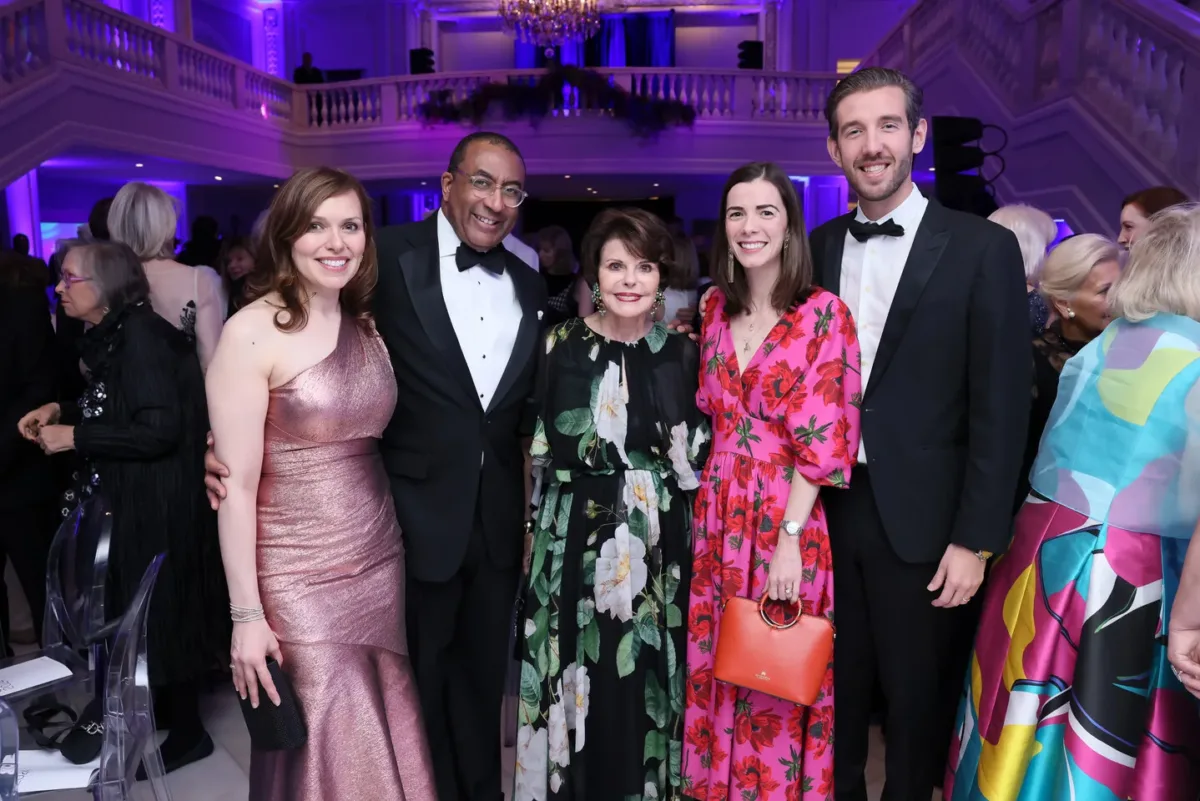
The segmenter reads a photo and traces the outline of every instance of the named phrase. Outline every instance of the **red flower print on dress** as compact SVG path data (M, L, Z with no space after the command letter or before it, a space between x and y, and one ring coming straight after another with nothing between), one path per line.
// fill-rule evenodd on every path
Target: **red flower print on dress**
M750 755L738 761L734 767L733 771L737 787L745 793L750 793L749 798L766 797L779 787L779 782L774 780L771 767L756 755Z
M780 715L773 711L761 712L750 712L747 706L747 711L735 717L735 740L739 743L749 743L754 750L759 753L773 745L775 739L781 732L783 725Z
M728 755L721 748L720 739L714 735L711 721L705 717L694 722L688 729L685 735L685 740L707 765L714 765L722 763Z
M705 601L699 604L690 606L688 629L690 639L694 642L708 638L712 635L713 613L713 607L711 601Z
M689 737L700 736L694 727L703 720L706 749L720 749L721 761L698 753L691 743L683 748L683 771L688 788L706 787L705 801L725 801L730 792L736 801L828 801L828 789L818 792L816 777L832 771L833 697L829 686L812 707L800 707L763 694L732 687L711 677L723 601L734 596L757 600L764 591L794 471L816 486L845 486L858 450L860 374L841 365L858 363L858 347L842 329L853 324L840 301L824 290L816 290L805 302L787 312L767 337L767 343L742 366L746 374L728 383L714 371L702 376L697 398L698 407L722 414L698 494L707 500L694 525L694 554L708 558L710 574L699 571L692 579L688 619L698 635L688 638L685 727ZM807 614L833 615L833 582L826 520L819 497L803 527L802 554L804 565L799 602ZM707 358L734 351L723 301L717 293L706 322ZM794 617L795 606L769 603L767 613L782 620ZM721 364L737 365L732 357Z
M845 371L842 359L834 359L821 364L816 368L821 378L817 381L814 391L821 396L826 404L833 404L839 401L842 395L842 382Z

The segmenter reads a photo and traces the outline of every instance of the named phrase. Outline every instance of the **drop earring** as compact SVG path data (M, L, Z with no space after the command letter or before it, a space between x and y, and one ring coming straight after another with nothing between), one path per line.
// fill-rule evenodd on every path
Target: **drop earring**
M653 316L664 306L665 300L664 292L660 287L656 293L654 302L651 309L651 315Z
M591 295L594 306L601 316L603 316L607 313L603 301L598 282L592 286L592 291Z
M1076 314L1075 313L1072 309L1068 308L1067 311L1067 316L1070 320L1071 319L1075 318Z
M735 258L732 246L730 246L728 253L729 258L727 271L729 284L734 283L734 270Z

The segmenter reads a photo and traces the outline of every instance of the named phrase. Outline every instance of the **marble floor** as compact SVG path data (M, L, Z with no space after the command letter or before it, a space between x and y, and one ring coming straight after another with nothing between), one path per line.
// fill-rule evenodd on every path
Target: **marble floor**
M235 696L230 690L211 695L204 700L204 720L216 744L215 753L210 757L171 774L168 778L173 801L248 801L248 775L250 756L249 740ZM882 789L883 769L883 740L875 729L868 772L868 783L872 801L878 798ZM39 801L87 801L90 797L85 791L38 794ZM505 784L509 787L513 760L513 749L505 749Z

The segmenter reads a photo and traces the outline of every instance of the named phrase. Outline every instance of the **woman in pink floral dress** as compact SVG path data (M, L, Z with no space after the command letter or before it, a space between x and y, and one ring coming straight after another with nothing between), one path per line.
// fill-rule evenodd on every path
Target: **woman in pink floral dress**
M818 491L821 486L846 487L859 440L859 347L849 310L836 296L811 284L811 263L799 202L789 178L773 164L750 164L734 172L725 186L721 210L725 225L716 234L716 281L721 291L713 294L704 318L698 406L713 419L714 441L695 504L693 576L690 595L683 767L685 796L705 801L822 801L832 797L833 735L832 663L818 701L809 708L715 681L712 669L724 601L734 596L781 600L777 614L790 615L784 604L799 602L805 614L833 617L833 582L828 530Z

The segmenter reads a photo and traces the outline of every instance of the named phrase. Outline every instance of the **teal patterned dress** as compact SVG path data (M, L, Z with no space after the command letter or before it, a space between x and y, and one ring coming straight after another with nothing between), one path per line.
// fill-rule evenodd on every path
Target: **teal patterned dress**
M684 697L685 631L692 499L709 438L708 424L695 407L699 352L692 340L655 325L643 339L631 344L606 340L577 318L549 330L539 379L538 412L532 455L543 470L544 487L536 523L524 622L514 801L648 801L678 794Z

